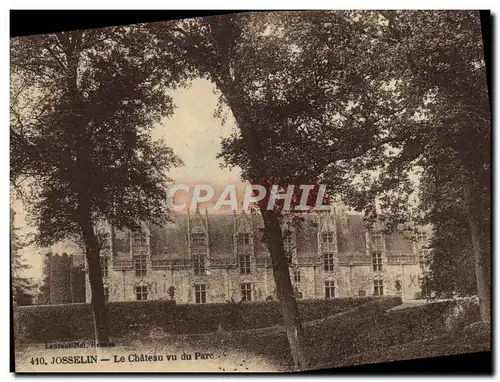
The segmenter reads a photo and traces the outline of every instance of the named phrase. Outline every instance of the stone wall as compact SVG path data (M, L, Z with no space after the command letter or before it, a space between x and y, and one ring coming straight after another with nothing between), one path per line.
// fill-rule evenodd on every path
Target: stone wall
M263 301L270 296L276 300L276 288L272 268L268 265L252 268L251 274L240 274L239 267L219 268L208 268L205 275L196 275L192 269L148 269L147 275L143 277L136 277L134 269L124 270L113 270L111 266L107 277L104 282L109 289L109 301L130 301L136 299L135 286L143 285L148 287L148 299L156 300L163 299L170 299L168 291L171 286L175 287L175 300L179 303L195 303L194 285L199 284L206 284L207 302L224 302L232 299L238 302L241 298L240 283L252 283L252 300ZM335 286L335 297L347 297L370 296L374 294L374 279L383 280L383 295L400 296L404 299L415 299L420 291L420 279L422 271L418 263L413 264L384 264L382 272L372 272L372 265L336 266L333 272L325 272L322 265L308 266L300 266L296 268L300 273L300 281L295 281L293 269L290 274L293 284L304 299L319 298L325 298L325 281L333 281ZM90 287L87 286L87 302L90 301Z

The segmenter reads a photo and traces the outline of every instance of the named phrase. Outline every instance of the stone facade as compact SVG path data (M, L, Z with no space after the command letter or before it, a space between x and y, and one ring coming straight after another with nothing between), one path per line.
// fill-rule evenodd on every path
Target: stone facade
M196 210L193 214L175 215L173 223L163 227L144 226L141 232L118 231L112 228L108 229L108 243L101 252L105 288L109 301L124 301L144 299L174 299L179 303L203 303L248 300L277 299L270 255L262 240L263 224L261 217L253 214L211 215ZM430 233L429 226L419 229L417 236L411 240L400 234L382 235L380 224L376 224L370 232L365 229L361 215L349 213L337 206L332 212L301 214L283 221L284 242L291 259L290 275L299 298L323 298L378 295L400 295L405 299L418 298L421 280L425 266L418 256L427 245ZM86 300L91 301L87 274Z

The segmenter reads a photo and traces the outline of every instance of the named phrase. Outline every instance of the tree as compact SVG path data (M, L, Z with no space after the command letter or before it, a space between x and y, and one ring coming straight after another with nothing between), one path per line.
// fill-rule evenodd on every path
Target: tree
M13 297L17 306L30 305L33 303L32 284L32 279L22 275L23 272L31 267L26 262L19 252L24 246L20 238L14 225L15 211L11 208L10 222L11 266L12 279L11 283L13 291Z
M432 222L433 228L433 233L430 243L430 251L428 257L429 269L423 291L427 297L440 297L452 294L469 295L477 293L477 285L475 275L470 269L474 269L474 258L466 210L461 187L462 179L448 169L455 164L450 159L450 155L440 155L436 151L433 161L428 166L420 181L420 193L421 205L424 210L425 220Z
M482 320L489 320L490 302L489 218L490 212L490 112L485 76L479 18L477 12L454 11L362 12L321 12L231 16L189 22L165 28L163 40L191 55L203 75L215 81L240 130L223 143L223 157L228 164L241 166L243 178L257 183L285 185L323 181L355 209L364 211L368 225L379 219L385 223L387 231L414 227L414 223L433 223L423 206L412 210L407 208L415 188L414 175L416 168L425 173L440 154L459 177L472 244ZM268 243L275 266L278 289L289 296L287 272L279 232L279 212L263 211L265 202L260 203L269 239L277 238L278 243ZM290 342L302 342L292 336L294 324L300 337L299 324L286 319ZM294 302L289 302L288 316L295 317ZM297 363L300 351L293 356Z
M315 184L322 179L326 168L334 161L348 161L374 149L381 148L394 138L379 134L386 119L394 107L390 102L390 92L380 88L389 77L383 70L382 59L387 60L388 56L380 54L386 44L358 32L357 12L289 12L280 13L237 14L225 16L152 24L150 29L162 43L160 48L169 52L174 51L187 62L191 63L192 74L212 80L221 93L219 115L223 115L224 106L230 110L239 129L234 135L222 141L221 157L228 166L240 166L242 179L268 188L276 184L282 191L290 185ZM263 199L257 204L264 221L264 236L271 256L278 297L281 303L285 326L295 366L299 369L308 368L307 352L298 309L289 273L289 264L283 242L281 225L283 216L280 204L273 209L267 209L267 199ZM373 18L366 26L370 31L378 24ZM329 172L332 182L340 179L339 174ZM342 189L347 183L343 181L335 186ZM371 78L362 78L365 70Z
M390 11L381 13L386 21L386 31L385 36L396 60L394 86L400 102L405 105L412 104L417 108L417 113L404 111L405 119L415 127L409 133L407 125L401 129L393 124L389 126L394 135L401 137L400 144L395 146L392 155L385 155L384 164L379 166L380 174L376 180L366 180L357 194L351 193L351 202L361 209L369 208L374 217L373 201L377 195L384 213L382 217L392 229L412 220L440 225L440 218L424 205L417 209L419 216L409 214L405 206L413 192L412 171L417 165L425 176L436 170L436 161L441 161L441 171L426 179L437 187L442 186L439 193L426 196L439 200L443 192L449 197L455 196L454 203L463 203L473 252L478 295L480 300L482 321L490 321L490 253L489 249L490 183L490 110L486 82L480 21L478 12L458 11ZM454 176L458 182L451 183L445 179L446 174ZM460 187L462 196L458 197L453 189L448 187ZM460 214L454 217L460 220Z
M144 220L160 224L168 218L168 210L163 198L168 179L166 173L172 166L179 165L180 161L162 141L152 141L149 132L156 122L172 113L172 103L164 88L180 78L172 72L155 70L157 64L151 51L149 38L138 28L118 27L99 30L75 31L12 39L11 44L11 183L23 193L32 224L38 228L36 239L37 245L46 246L63 239L71 239L82 243L85 251L92 295L92 308L98 341L108 341L109 337L100 262L99 247L95 229L96 222L104 220L115 227L137 229Z

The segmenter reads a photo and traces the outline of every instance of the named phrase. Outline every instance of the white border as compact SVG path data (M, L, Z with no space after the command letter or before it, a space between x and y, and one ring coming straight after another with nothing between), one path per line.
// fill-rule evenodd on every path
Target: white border
M9 36L9 16L8 9L166 9L217 9L274 9L353 9L358 8L373 9L491 9L494 15L498 7L493 1L477 0L473 2L444 0L397 1L385 1L371 2L358 0L340 1L308 0L308 2L255 0L246 2L222 1L221 0L208 2L187 0L177 1L160 1L144 0L140 2L135 2L123 0L106 1L98 0L79 0L70 2L59 0L41 2L21 0L17 1L9 0L4 3L5 7L1 15L2 35L0 51L2 52L1 67L1 98L1 119L4 123L1 130L0 166L2 186L0 189L2 202L0 206L1 211L0 228L0 238L4 265L0 269L1 273L0 278L5 283L2 289L2 299L0 303L2 324L0 332L3 348L2 369L6 374L9 368L10 358L10 336L9 328L10 320L9 297L10 286L9 277L10 272L9 247L10 243L9 234L9 209L7 203L9 198L8 177L9 170L8 129L8 91L9 87L8 76L9 50L8 46ZM498 79L498 60L496 58L494 72L495 90ZM494 52L498 47L498 34L494 27ZM494 237L500 238L500 226L496 223ZM437 381L437 377L420 377L419 379L427 381ZM144 376L127 376L127 378L139 380ZM495 142L498 146L499 135L498 130L495 134ZM497 295L500 288L497 281L494 295ZM346 377L335 376L335 380L346 380ZM497 92L494 110L497 111L498 96ZM315 378L329 378L328 374L324 376L316 375ZM208 376L203 378L215 379L221 376ZM495 19L493 26L498 28L498 19ZM495 216L498 211L498 203L495 203ZM105 376L99 377L93 376L98 380L104 380ZM83 374L74 378L88 378ZM500 191L497 186L494 199ZM25 376L26 380L34 378ZM14 374L10 374L10 378L14 378ZM356 377L351 379L361 379L361 377ZM257 378L254 374L251 379ZM397 379L407 378L403 376Z

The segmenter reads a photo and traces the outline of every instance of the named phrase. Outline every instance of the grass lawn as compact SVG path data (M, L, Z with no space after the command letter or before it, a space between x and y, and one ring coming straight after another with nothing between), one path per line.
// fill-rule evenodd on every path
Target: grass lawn
M347 366L363 363L372 363L483 351L490 350L489 333L474 331L454 333L454 335L446 333L442 314L449 307L447 303L428 304L397 310L376 309L369 303L362 307L343 312L329 318L304 323L305 336L308 343L308 352L311 362L311 368L327 368ZM240 351L250 351L257 357L268 360L280 370L289 371L293 367L286 336L283 326L253 330L212 334L201 336L184 336L183 341L195 347L208 344L219 349L236 349Z

